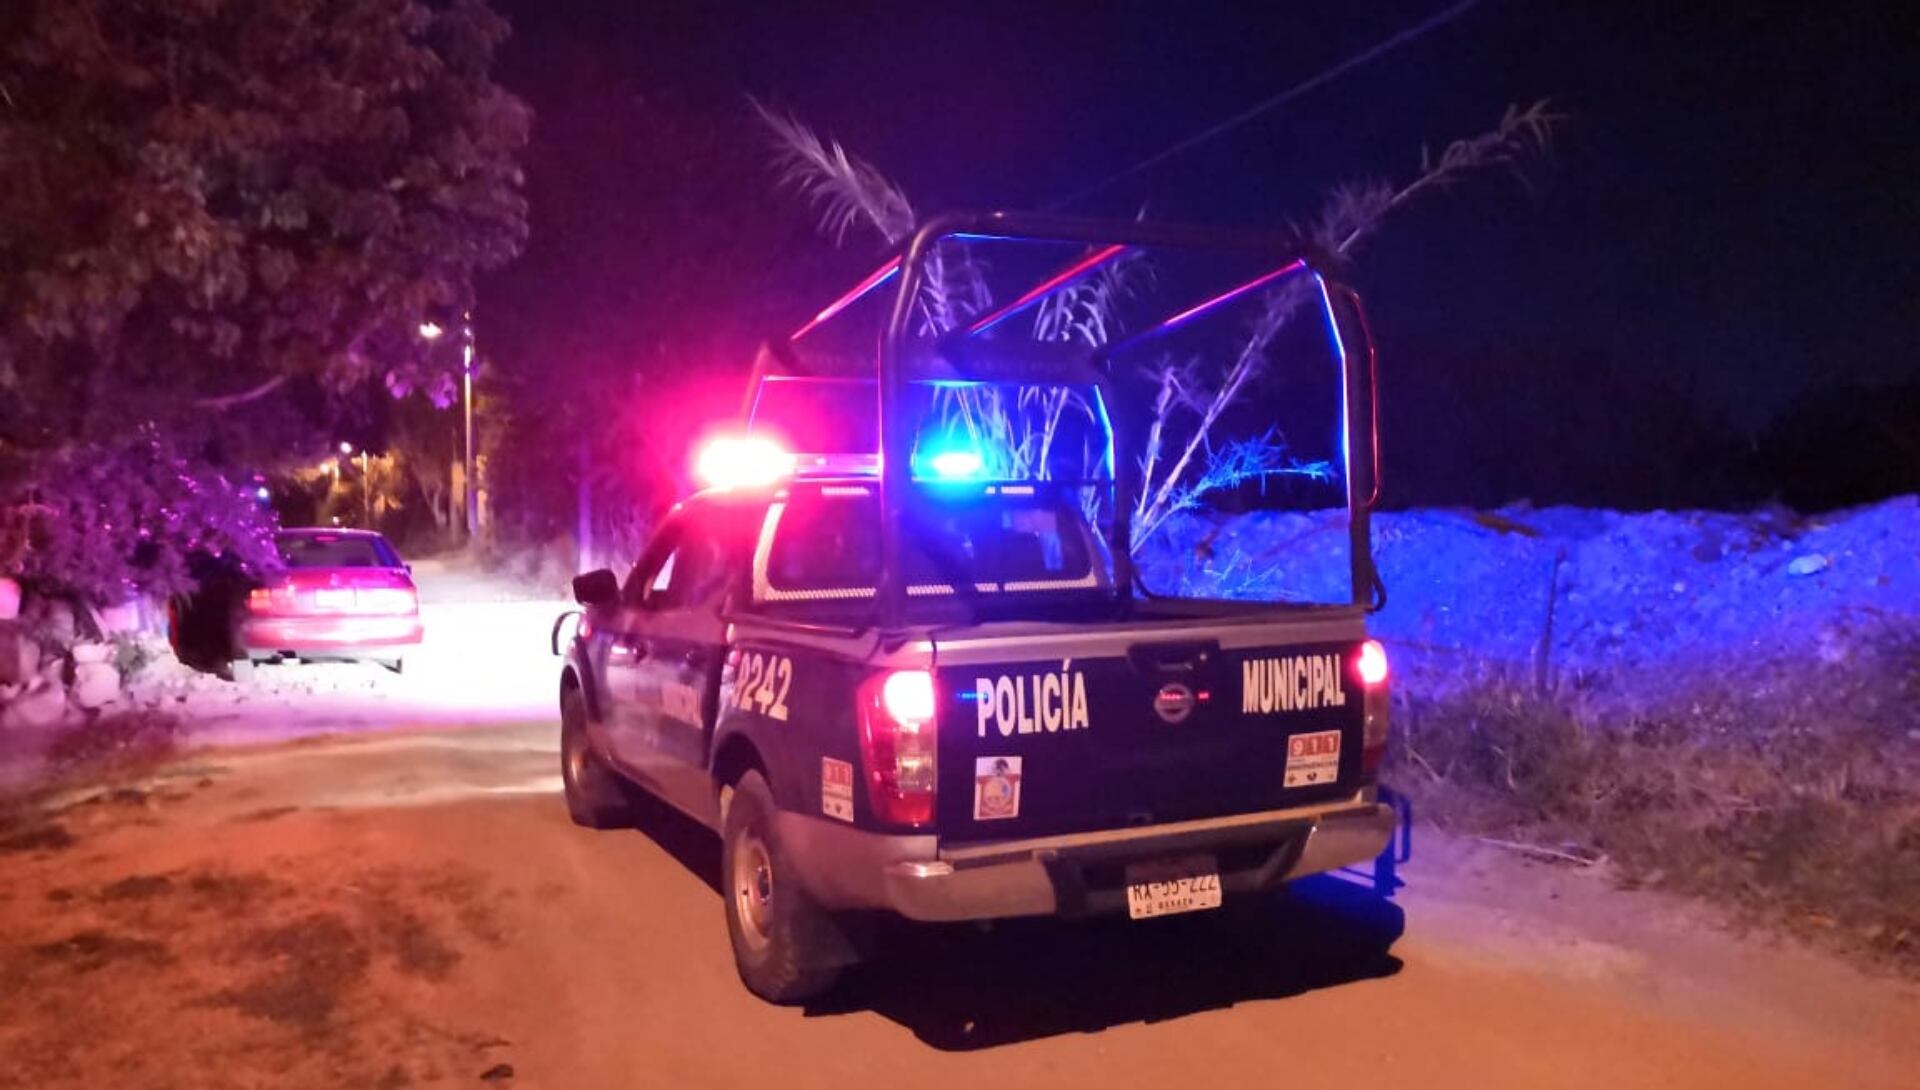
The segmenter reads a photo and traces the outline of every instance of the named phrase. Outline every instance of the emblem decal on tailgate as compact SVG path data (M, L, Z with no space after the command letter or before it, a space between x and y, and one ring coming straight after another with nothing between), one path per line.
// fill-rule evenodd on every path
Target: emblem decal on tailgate
M976 758L976 784L973 819L979 821L1017 818L1019 813L1022 757Z

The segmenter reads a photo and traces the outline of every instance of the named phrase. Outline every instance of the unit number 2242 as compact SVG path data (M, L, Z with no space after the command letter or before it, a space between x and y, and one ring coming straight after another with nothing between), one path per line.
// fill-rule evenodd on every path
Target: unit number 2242
M793 664L791 659L784 656L744 653L738 663L731 701L736 708L756 712L778 721L785 721L789 718L787 700L793 677Z

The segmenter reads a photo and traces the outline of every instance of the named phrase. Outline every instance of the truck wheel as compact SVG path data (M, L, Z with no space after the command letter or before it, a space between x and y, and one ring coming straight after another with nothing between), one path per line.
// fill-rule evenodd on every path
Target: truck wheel
M583 693L576 687L570 687L562 695L561 765L565 800L570 817L576 824L590 828L613 828L630 824L631 815L625 785L593 749L587 734L587 709Z
M847 942L832 916L810 899L792 868L772 827L776 804L761 774L750 771L736 784L726 813L721 871L727 924L739 974L750 991L772 1003L797 1003L822 994L834 984L850 957Z

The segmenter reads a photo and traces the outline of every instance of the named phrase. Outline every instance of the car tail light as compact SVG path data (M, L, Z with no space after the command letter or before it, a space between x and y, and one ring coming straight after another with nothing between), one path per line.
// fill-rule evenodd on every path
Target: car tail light
M1354 661L1354 671L1362 686L1364 697L1364 717L1362 763L1363 772L1370 776L1376 773L1384 758L1390 734L1390 700L1388 682L1390 670L1384 647L1376 640L1367 640L1361 644Z
M283 584L275 587L258 587L249 591L246 601L247 612L259 614L273 614L290 612L294 610L296 602L296 591L292 586Z
M933 675L927 670L904 670L879 673L868 679L859 689L861 751L871 807L881 822L908 825L928 824L934 816L937 734Z

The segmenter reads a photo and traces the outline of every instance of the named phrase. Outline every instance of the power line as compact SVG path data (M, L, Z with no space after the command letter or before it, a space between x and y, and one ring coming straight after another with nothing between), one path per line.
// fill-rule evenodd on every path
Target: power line
M1319 73L1143 160L1044 206L1046 210L1057 210L1094 194L1122 179L1144 171L1227 132L1263 114L1279 107L1346 74L1463 16L1480 4L1482 0L1463 1L1405 29Z

